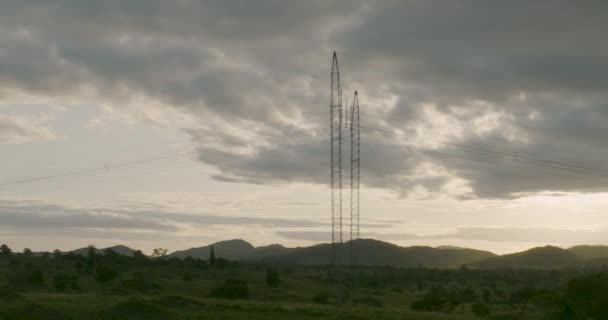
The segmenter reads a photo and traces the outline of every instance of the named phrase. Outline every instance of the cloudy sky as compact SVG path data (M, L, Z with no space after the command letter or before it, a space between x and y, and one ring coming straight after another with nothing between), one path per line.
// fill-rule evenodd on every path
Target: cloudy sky
M215 0L189 1L9 1L0 2L0 239L18 251L25 247L44 250L123 244L149 251L156 246L175 250L238 237L256 244L306 245L329 240L329 150L328 135L329 75L332 51L338 52L345 97L359 90L362 127L362 235L405 245L458 245L504 253L544 245L608 244L608 165L608 45L604 38L608 19L608 3L601 1L435 1Z

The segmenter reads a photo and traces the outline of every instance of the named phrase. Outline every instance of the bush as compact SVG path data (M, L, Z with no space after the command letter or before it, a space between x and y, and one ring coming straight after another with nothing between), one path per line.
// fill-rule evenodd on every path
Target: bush
M231 299L249 299L249 292L247 282L243 280L237 279L227 279L225 282L218 285L211 291L210 296L214 298Z
M111 268L106 266L100 265L95 271L95 280L102 285L105 291L106 286L119 275L118 272Z
M335 302L335 296L334 296L328 292L324 291L317 294L313 297L313 302L320 304L329 304Z
M169 308L200 308L205 306L205 304L201 302L189 298L178 296L166 296L160 297L151 301L157 304Z
M35 269L27 269L23 270L19 270L12 274L9 278L9 284L17 287L28 286L38 286L44 284L44 276L41 270Z
M46 307L31 303L26 305L25 305L8 309L3 312L1 316L3 320L25 320L23 319L32 320L71 320L72 318L56 310Z
M440 311L445 309L447 305L447 301L433 296L426 296L421 299L415 301L411 304L411 308L416 311Z
M365 297L361 298L355 299L353 301L354 304L359 304L366 305L378 308L382 308L383 307L383 303L378 299L371 297Z
M7 289L0 288L0 302L13 302L23 300L25 299L20 295L14 292Z
M79 290L80 288L78 281L78 276L73 274L61 273L57 273L53 278L53 284L56 290L61 292L67 290Z
M162 307L152 304L136 300L130 300L119 303L112 307L102 311L100 319L109 320L157 320L174 319L169 311Z
M471 306L471 310L475 316L480 317L487 317L491 315L491 309L488 305L481 303L476 303Z
M521 318L520 314L516 313L514 314L508 313L510 314L504 314L494 315L489 318L492 320L518 320Z
M275 270L271 268L268 268L266 275L266 282L267 286L272 288L276 288L278 287L280 283L280 279L278 271Z
M29 272L27 280L31 283L34 284L43 284L44 282L44 277L42 271L36 269Z
M156 283L145 280L143 273L136 272L132 274L132 278L123 280L121 283L121 288L126 289L131 291L135 291L144 293L161 289L161 286Z

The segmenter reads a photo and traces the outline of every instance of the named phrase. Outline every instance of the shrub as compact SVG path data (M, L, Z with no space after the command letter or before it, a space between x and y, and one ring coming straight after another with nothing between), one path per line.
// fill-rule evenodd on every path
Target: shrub
M152 304L136 300L131 300L123 302L117 304L112 307L102 311L100 319L109 320L158 320L173 319L173 318L169 311L162 307Z
M165 297L160 297L153 300L154 303L168 308L200 308L205 306L205 304L201 302L189 298L178 296L163 296Z
M23 300L25 299L20 295L14 292L7 289L0 288L0 301L7 302L13 302Z
M363 298L358 298L353 300L353 303L358 304L366 305L378 308L382 308L383 306L383 304L380 300L373 297L361 297Z
M317 294L313 297L313 302L320 304L329 304L335 302L335 296L334 296L328 292L324 291Z
M433 296L426 296L421 299L415 301L411 304L411 308L416 311L440 311L445 309L447 305L447 301L437 297Z
M31 283L34 284L43 284L44 280L44 277L42 271L37 269L34 269L29 272L27 280Z
M71 290L76 290L80 289L80 287L78 283L78 276L73 274L61 273L57 273L53 278L53 284L56 290L62 292L60 291Z
M280 282L279 272L278 271L271 268L268 268L266 275L266 284L267 286L272 288L276 288L279 286Z
M23 270L16 270L13 274L9 276L9 284L17 287L30 286L36 286L44 284L44 276L41 270L35 269L27 269Z
M126 289L132 291L143 292L147 292L159 290L162 287L156 283L149 281L145 280L143 273L138 272L134 272L131 278L123 280L121 283L121 288Z
M118 272L111 268L106 266L100 265L102 266L97 267L95 271L95 280L102 285L105 291L106 286L119 275Z
M237 279L227 279L225 282L218 285L211 291L210 296L214 298L231 299L249 299L249 292L247 282L243 280Z
M29 304L12 308L5 310L2 314L2 320L23 320L25 319L30 320L71 320L72 318L56 310L46 307L31 303Z
M476 303L471 306L471 310L475 316L480 317L487 317L491 315L491 309L488 305L481 303Z

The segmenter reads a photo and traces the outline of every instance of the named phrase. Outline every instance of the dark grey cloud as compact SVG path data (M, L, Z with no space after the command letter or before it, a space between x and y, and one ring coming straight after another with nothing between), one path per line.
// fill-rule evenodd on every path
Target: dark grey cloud
M101 103L108 99L120 105L139 95L180 110L200 121L195 128L184 128L198 146L200 160L219 169L214 178L224 182L270 183L297 181L327 184L328 153L325 128L328 103L329 57L332 50L338 50L348 97L356 87L361 94L364 124L399 131L406 137L420 138L420 128L430 127L422 137L426 139L448 139L452 142L501 150L507 153L534 154L542 159L582 162L595 166L599 172L608 155L604 141L607 120L608 46L604 40L608 8L604 2L538 1L491 2L474 0L450 2L432 0L400 1L174 1L119 1L87 2L67 0L50 2L5 1L0 6L0 97L11 90L53 97L78 94L83 88L94 89ZM471 189L458 194L463 198L479 197L502 198L543 191L607 191L608 180L571 171L485 155L440 144L436 149L415 145L405 148L403 136L390 136L364 130L362 142L362 182L367 186L385 188L404 194L421 187L431 193L446 192L457 178ZM458 126L459 134L442 135L435 132ZM440 168L420 173L422 163ZM450 121L431 125L443 117Z

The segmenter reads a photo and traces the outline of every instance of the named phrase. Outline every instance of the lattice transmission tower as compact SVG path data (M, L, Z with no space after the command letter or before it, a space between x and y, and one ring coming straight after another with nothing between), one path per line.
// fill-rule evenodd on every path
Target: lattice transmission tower
M336 52L334 51L332 60L331 77L330 117L330 142L331 164L331 215L332 233L331 238L332 242L331 253L331 261L332 265L336 265L337 259L337 245L343 243L342 234L342 120L342 96L339 67Z
M351 266L355 267L358 259L357 251L355 247L355 240L360 239L360 125L358 92L355 91L351 107L349 124L350 130L350 187L350 260Z

